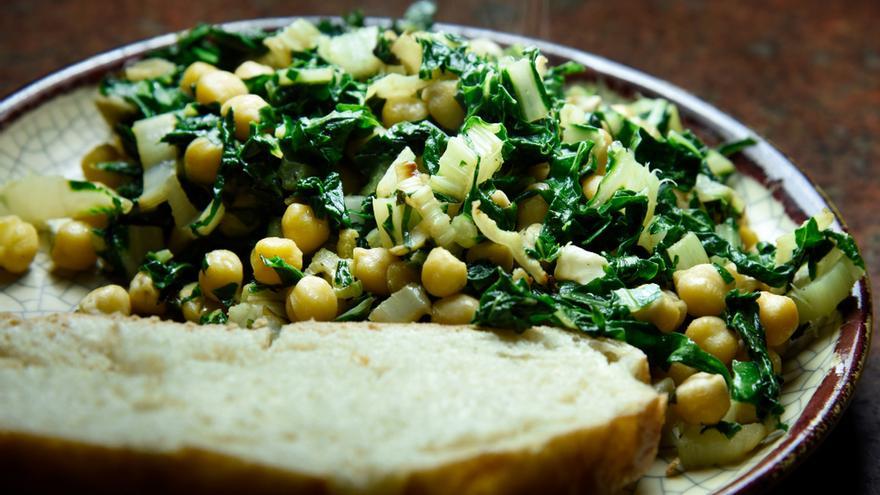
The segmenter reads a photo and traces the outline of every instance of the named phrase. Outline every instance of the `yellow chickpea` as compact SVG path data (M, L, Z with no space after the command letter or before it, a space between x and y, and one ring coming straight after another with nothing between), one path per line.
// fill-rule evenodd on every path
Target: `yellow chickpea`
M205 185L210 185L215 182L221 162L223 148L221 144L213 141L209 138L201 136L192 140L187 147L184 154L184 171L187 178L193 182Z
M737 353L739 344L737 336L730 330L722 319L714 316L705 316L694 319L688 326L684 334L696 343L700 348L716 357L726 365L729 365Z
M77 308L78 312L97 315L118 313L127 316L131 314L131 304L129 294L123 287L114 284L101 287L93 290L86 295L79 304Z
M413 265L405 261L399 260L393 262L388 266L387 273L387 282L389 293L394 293L410 283L419 283L419 272Z
M668 333L677 329L682 325L687 313L687 306L679 297L670 291L663 291L662 295L647 306L632 314L637 320L650 322L663 332Z
M234 75L243 80L249 79L263 75L270 75L274 73L274 69L271 67L251 60L244 62L237 67L234 72Z
M127 80L134 81L138 81L159 78L173 73L176 68L175 64L165 59L157 58L149 58L139 61L125 68L124 73Z
M536 194L519 202L517 212L517 229L521 230L533 224L542 224L549 210L549 206L540 194ZM550 187L543 183L536 183L529 187L529 189L538 190L546 190Z
M304 321L308 320L325 321L331 321L337 316L338 302L332 287L327 281L322 278L314 276L304 276L290 292L286 301L286 312L290 321Z
M423 120L428 117L428 109L424 102L414 97L405 97L403 98L396 98L387 100L383 106L382 111L382 121L384 126L388 128L399 122L414 122Z
M13 274L19 274L28 270L30 265L35 257L39 246L38 234L34 226L14 215L0 217L0 267Z
M93 239L92 226L80 221L72 220L63 224L56 233L51 251L51 257L55 266L66 269L80 271L88 269L94 266L97 260Z
M190 96L194 95L194 89L200 78L204 75L210 72L218 71L219 69L212 65L201 61L197 61L189 65L184 71L179 84L181 91Z
M114 172L101 169L97 167L98 163L119 161L124 158L118 149L112 145L108 144L103 144L97 146L84 156L81 162L81 169L86 180L94 182L99 182L111 188L115 189L122 185L127 180L124 176Z
M731 263L725 264L725 269L731 274L734 279L734 287L744 292L751 292L756 290L761 286L760 282L751 276L740 274L737 269L735 264Z
M196 84L195 96L197 101L202 104L218 103L223 104L228 100L235 96L247 94L248 92L246 85L240 79L230 72L219 70L207 72L201 76Z
M741 239L745 250L751 250L757 243L759 239L755 231L750 228L745 222L742 222L738 229L739 233Z
M422 286L432 295L439 297L446 297L457 293L463 289L467 282L467 265L443 247L435 247L428 255L423 265L421 275Z
M537 164L530 166L527 171L528 175L533 178L537 181L543 181L549 176L550 168L550 164L547 162L542 162Z
M258 282L269 285L277 285L282 283L280 276L273 268L268 266L263 262L263 258L268 259L276 257L280 257L283 261L297 269L302 269L303 261L303 254L294 241L289 239L276 237L267 237L258 241L251 253L250 260L253 270L254 279Z
M336 251L338 256L342 258L352 258L354 250L357 246L357 240L359 236L358 232L353 229L342 229L338 235L337 247Z
M390 295L388 280L387 276L389 267L398 259L385 248L374 248L370 249L358 248L354 248L353 253L353 275L360 280L367 291L378 295Z
M685 422L693 424L715 424L723 418L730 406L730 399L725 379L720 375L700 372L691 376L675 389L676 401L673 409Z
M462 294L455 295L443 298L435 302L432 307L431 321L435 323L453 325L463 325L471 322L479 306L479 300L468 295Z
M726 306L725 297L729 288L713 265L707 263L694 266L686 270L677 271L673 275L673 281L679 297L686 303L688 312L691 316L718 316L723 312Z
M434 83L425 88L422 92L422 99L427 105L428 112L435 121L442 127L448 130L457 130L461 125L465 116L464 110L456 99L458 84L458 80L442 80Z
M243 267L238 255L228 250L220 249L208 252L205 256L202 267L199 273L199 284L202 294L207 298L216 301L221 301L215 291L221 290L226 291L235 284L235 289L231 292L236 292L241 287L243 278ZM221 296L227 296L224 292Z
M161 315L165 313L166 307L165 303L160 300L160 295L158 289L156 288L150 275L144 272L138 272L131 281L128 290L132 312L136 314L145 316L152 315Z
M597 174L593 174L582 181L582 191L585 197L590 201L597 194L600 183L604 179L604 175Z
M502 267L505 271L510 272L513 268L513 254L509 247L489 241L485 241L470 248L466 254L466 262L471 263L482 260L486 260L495 265Z
M782 359L779 353L772 349L768 349L768 355L771 361L773 371L777 374L781 374L782 370Z
M231 97L221 106L221 113L224 117L231 109L233 112L233 116L235 123L235 135L238 140L243 141L247 140L250 134L250 124L260 122L260 110L269 104L259 96L252 94L244 94Z
M184 286L180 291L178 296L180 303L180 310L185 320L190 322L199 323L202 315L208 311L205 298L200 295L192 295L198 286L198 282L193 282Z
M697 372L695 368L677 362L670 365L666 373L669 378L671 378L676 385L680 385L682 383L688 378Z
M762 291L757 300L760 320L765 332L767 346L778 346L784 343L793 335L799 324L799 317L797 307L791 298Z
M303 253L308 255L314 252L329 239L330 229L327 220L318 218L310 206L299 203L292 203L287 208L282 218L282 231L284 237L294 240Z

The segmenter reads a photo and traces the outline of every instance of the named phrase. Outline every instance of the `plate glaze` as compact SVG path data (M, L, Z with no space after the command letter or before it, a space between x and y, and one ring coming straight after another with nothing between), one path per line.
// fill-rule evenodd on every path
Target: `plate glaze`
M790 427L788 432L761 446L751 457L737 465L691 471L672 477L665 476L668 460L661 456L646 475L628 491L639 494L674 493L678 494L751 492L764 491L797 466L819 444L840 417L848 403L866 358L871 334L870 288L867 276L855 285L851 298L843 304L841 326L824 333L795 355L786 357L783 372L785 382L781 399L786 411L782 418ZM747 203L750 221L761 239L770 241L826 207L835 213L835 228L846 229L832 203L790 160L743 125L708 104L673 85L617 63L578 50L520 36L460 26L440 24L437 28L470 37L489 38L503 45L535 45L555 63L571 59L589 68L583 79L602 82L618 92L665 98L678 104L684 123L709 143L752 137L759 142L734 160L742 174L734 185ZM169 34L107 52L66 68L20 90L0 103L0 184L30 174L59 175L81 179L79 159L94 146L108 140L112 135L92 103L97 83L108 71L116 70L149 51L175 42L176 34ZM98 274L69 275L53 273L44 244L29 272L20 277L0 274L0 310L18 313L25 317L72 309L87 291L105 282ZM229 29L282 27L292 21L291 17L227 23ZM368 19L370 23L388 23L381 19Z

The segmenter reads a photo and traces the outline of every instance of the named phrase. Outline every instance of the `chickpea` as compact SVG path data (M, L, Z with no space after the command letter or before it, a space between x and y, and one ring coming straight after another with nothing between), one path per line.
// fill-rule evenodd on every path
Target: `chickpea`
M468 295L462 294L455 295L443 298L435 302L432 307L431 321L435 323L451 325L463 325L471 322L479 306L479 300Z
M202 104L217 103L223 104L228 100L235 96L247 94L248 92L246 85L240 79L230 72L219 70L207 72L201 76L196 84L195 96L197 101Z
M352 258L354 250L357 246L357 240L359 236L358 232L353 229L342 229L338 235L337 247L336 251L338 256L342 258Z
M700 348L716 357L726 365L729 365L732 360L735 356L738 350L738 339L734 332L727 328L726 323L721 318L713 316L704 316L695 319L689 324L684 334L696 343Z
M97 315L118 313L127 316L131 314L131 305L128 292L121 286L113 284L100 287L95 289L90 292L82 299L77 308L77 311L83 313Z
M467 265L443 247L435 247L428 255L422 267L421 278L422 284L430 294L439 297L445 297L450 296L462 290L467 282Z
M379 295L390 295L387 275L390 265L398 259L385 248L374 248L370 249L358 248L354 248L353 253L353 275L360 280L367 291Z
M139 81L143 80L154 79L171 74L176 70L175 64L165 59L157 58L148 58L139 61L125 68L124 73L127 80L134 81Z
M771 361L773 371L777 374L781 374L782 370L782 359L779 353L772 349L767 348L768 354Z
M762 291L757 300L760 320L765 332L767 346L778 346L784 343L793 335L799 324L799 317L797 307L791 298Z
M165 303L160 300L160 295L158 289L156 288L150 275L144 272L138 272L131 281L128 290L132 312L136 314L144 316L153 315L161 315L165 313L166 307Z
M234 75L243 80L249 79L263 75L270 75L274 73L274 69L271 67L251 60L244 62L237 67L234 72Z
M547 162L542 162L537 164L530 166L527 171L528 175L533 178L537 181L543 181L549 176L550 168L550 164Z
M486 260L495 265L502 267L505 271L510 272L513 268L513 254L509 247L489 241L485 241L472 247L467 251L466 258L467 262L471 263L482 260Z
M679 328L683 323L687 313L687 305L671 291L663 291L662 295L647 306L632 314L637 320L649 322L653 324L661 331L665 333L671 332Z
M694 266L686 270L677 271L673 275L673 281L679 297L686 303L689 314L693 316L719 316L724 310L726 305L725 297L729 288L713 265L706 263Z
M14 215L0 217L0 267L11 273L19 274L28 270L30 265L35 257L39 246L39 240L37 232L34 226Z
M582 191L584 195L588 200L592 200L595 195L597 194L600 183L604 179L604 175L597 174L593 174L582 181Z
M192 96L194 92L194 88L202 76L210 72L218 71L219 69L212 65L201 61L197 61L189 65L184 71L181 77L180 84L180 89L187 95Z
M180 290L179 295L181 313L186 321L198 323L204 313L208 311L204 297L200 295L193 295L193 293L198 286L198 282L193 282L186 285Z
M117 173L97 168L98 163L118 161L123 159L123 156L117 148L109 144L103 144L97 146L84 156L81 162L81 169L86 180L93 182L99 182L111 188L116 189L126 181L125 177Z
M676 385L680 385L682 383L688 378L696 373L696 369L678 362L675 362L670 365L666 373L669 378L671 378Z
M242 94L230 98L221 106L221 115L226 116L230 109L233 111L233 116L235 123L235 135L238 140L245 141L249 137L251 123L258 123L260 120L260 110L269 104L259 96L252 94Z
M549 205L539 193L523 200L518 204L517 217L517 229L520 230L534 224L542 224L549 210ZM542 182L529 187L539 190L546 189L548 186Z
M393 293L401 289L405 286L411 283L419 283L419 271L410 263L405 261L399 260L391 263L387 269L387 282L389 293Z
M191 141L187 147L184 154L184 171L187 178L192 181L200 184L209 185L215 182L221 162L223 148L221 144L213 141L209 137L200 136Z
M94 266L97 261L97 257L93 243L93 235L91 226L81 221L72 220L64 223L56 233L51 251L51 257L54 263L58 267L71 270L82 271Z
M726 383L722 375L699 372L686 379L676 390L676 402L674 406L675 411L685 422L693 424L715 424L723 418L730 406L730 399Z
M458 80L442 80L434 83L425 88L422 92L422 99L427 105L427 109L433 119L442 127L448 130L457 130L461 125L465 116L464 110L456 99L458 84Z
M243 269L242 264L238 256L229 250L220 249L206 253L202 268L199 273L199 284L202 293L206 298L220 302L219 296L214 291L221 290L228 290L227 287L235 285L237 290L241 287L243 279Z
M311 254L327 241L330 235L330 229L327 220L318 218L310 206L299 203L292 203L287 208L282 218L282 228L283 236L294 241L304 254Z
M249 234L255 230L257 226L252 222L247 222L241 218L239 214L227 210L220 221L218 228L222 234L228 237L243 237Z
M740 237L742 241L743 247L747 251L752 249L756 245L759 240L755 231L750 228L745 222L742 222L738 229Z
M281 278L275 270L264 263L262 258L270 259L274 257L280 257L283 261L297 269L302 269L303 263L303 254L294 241L289 239L277 237L268 237L260 240L256 244L250 255L250 260L253 271L254 279L258 282L268 285L277 285L282 283Z
M399 122L414 122L423 120L428 117L428 109L424 102L414 97L398 98L388 99L383 106L382 111L382 121L384 126L388 128Z
M325 279L315 276L304 276L290 292L286 301L286 311L288 318L292 321L304 321L308 320L325 321L332 321L336 316L339 305L332 287Z
M745 292L751 292L760 288L761 282L750 276L741 274L737 271L736 265L732 263L725 264L725 269L733 276L735 288Z

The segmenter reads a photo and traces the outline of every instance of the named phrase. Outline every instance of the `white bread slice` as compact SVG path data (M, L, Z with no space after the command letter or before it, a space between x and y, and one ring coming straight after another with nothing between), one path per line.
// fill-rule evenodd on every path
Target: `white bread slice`
M65 314L30 320L0 314L0 455L5 487L85 489L95 492L163 491L342 493L612 493L641 475L655 458L666 403L645 381L648 373L645 355L624 343L589 338L550 328L531 329L522 335L428 324L300 323L286 326L275 336L268 329L248 330L218 326L201 327L148 319L99 317Z

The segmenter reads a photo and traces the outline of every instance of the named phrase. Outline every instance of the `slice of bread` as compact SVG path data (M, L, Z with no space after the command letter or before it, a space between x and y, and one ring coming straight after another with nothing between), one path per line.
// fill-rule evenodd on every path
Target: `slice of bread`
M0 457L4 488L86 490L94 492L331 493L612 493L641 475L655 458L666 403L648 384L646 358L640 351L623 343L589 338L551 328L536 328L520 334L427 324L301 323L286 326L279 332L178 324L151 319L98 317L68 314L29 320L0 315Z

